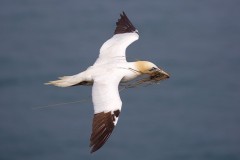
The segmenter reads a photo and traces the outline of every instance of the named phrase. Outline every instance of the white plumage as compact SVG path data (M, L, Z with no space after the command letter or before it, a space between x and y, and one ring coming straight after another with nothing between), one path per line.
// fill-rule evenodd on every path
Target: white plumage
M86 70L78 74L72 76L68 76L60 77L59 80L51 81L46 84L49 84L61 87L65 87L81 85L93 85L92 90L92 97L94 108L94 114L92 130L90 147L92 147L91 152L94 152L103 146L111 134L116 124L119 117L120 111L121 113L122 102L120 98L118 89L119 83L129 81L135 78L140 75L145 74L152 76L156 72L164 79L170 76L165 72L152 63L147 61L127 62L126 59L126 49L132 42L136 41L139 37L138 32L129 20L124 12L119 20L118 19L116 30L115 28L114 36L104 43L101 48L99 56L93 66L91 66Z
M130 44L139 39L139 35L135 32L133 33L127 33L117 34L104 43L100 49L100 54L94 65L97 65L107 63L114 63L115 61L120 62L118 61L126 62L126 57L125 53L126 49Z

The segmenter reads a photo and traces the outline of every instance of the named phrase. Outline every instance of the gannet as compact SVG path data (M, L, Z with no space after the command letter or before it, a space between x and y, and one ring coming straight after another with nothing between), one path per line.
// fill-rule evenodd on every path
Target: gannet
M61 77L57 80L46 83L44 84L51 85L62 87L66 87L82 85L92 85L92 98L94 109L94 113L92 127L92 131L90 141L91 153L95 152L103 146L110 136L112 132L118 121L119 116L121 111L122 103L119 94L119 84L130 81L136 78L141 75L149 75L149 80L159 81L163 79L169 78L169 74L158 67L154 64L148 61L143 61L127 62L125 53L126 49L130 44L139 39L139 34L137 29L133 25L128 18L124 12L123 12L117 22L113 37L106 41L101 47L99 56L93 65L89 67L84 71L72 76L67 76Z

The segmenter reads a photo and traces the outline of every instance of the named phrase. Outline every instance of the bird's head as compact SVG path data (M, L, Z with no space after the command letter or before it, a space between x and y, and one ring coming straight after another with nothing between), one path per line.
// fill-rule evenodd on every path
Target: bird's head
M143 74L147 74L154 77L157 76L163 78L161 79L166 79L170 77L168 73L164 71L160 68L156 66L156 65L151 62L147 61L137 61L135 64L138 71Z

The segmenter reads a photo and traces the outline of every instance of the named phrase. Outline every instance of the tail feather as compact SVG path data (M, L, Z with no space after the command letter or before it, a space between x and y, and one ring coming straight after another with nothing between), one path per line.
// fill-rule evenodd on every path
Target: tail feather
M52 85L60 87L69 87L77 84L81 82L82 80L82 78L75 76L66 76L62 77L58 77L60 78L58 80L50 81L47 83L44 84L46 85Z

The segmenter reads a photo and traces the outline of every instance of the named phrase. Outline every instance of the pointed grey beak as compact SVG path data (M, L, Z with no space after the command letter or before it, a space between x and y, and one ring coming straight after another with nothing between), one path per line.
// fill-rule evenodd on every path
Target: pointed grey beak
M166 79L168 79L170 77L168 73L158 68L156 71L151 74L150 79L158 82L159 81Z
M160 69L159 70L159 71L162 75L163 73L164 78L170 78L170 75L166 72Z

